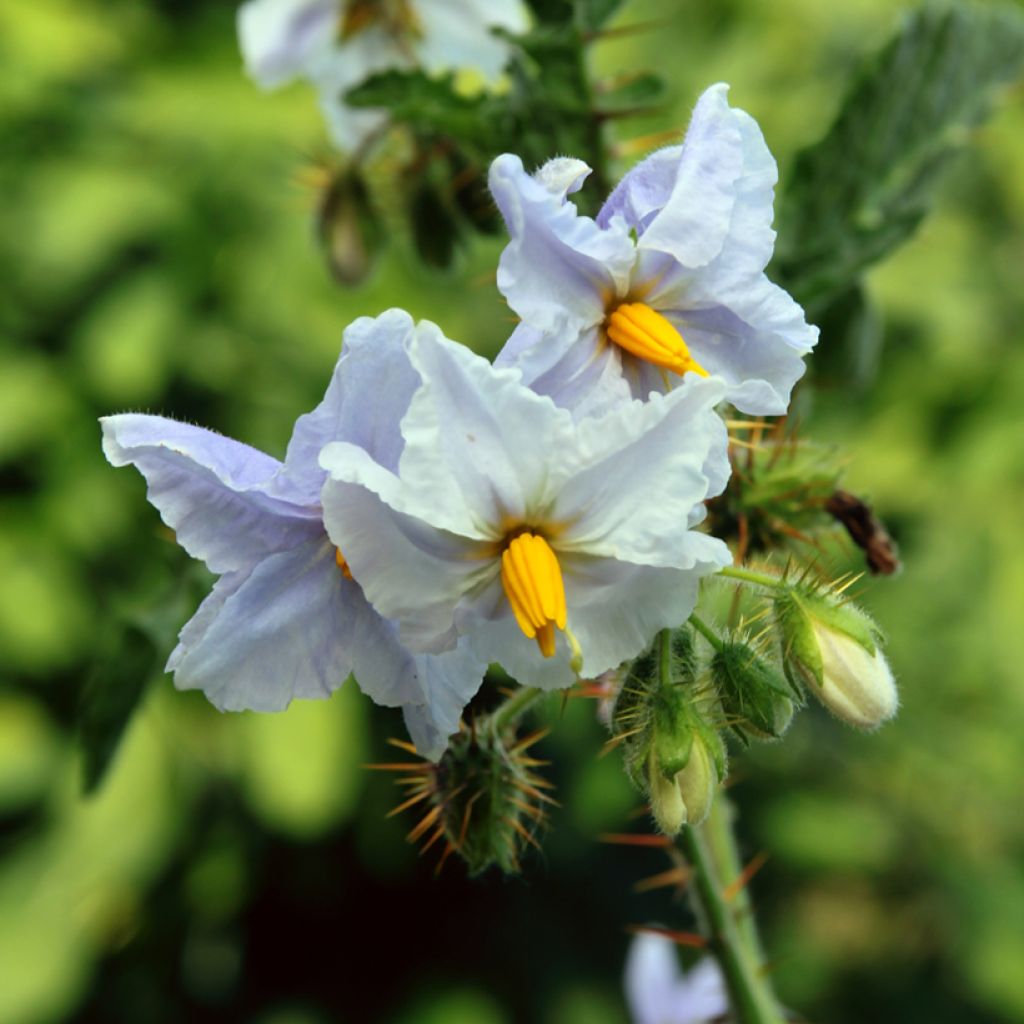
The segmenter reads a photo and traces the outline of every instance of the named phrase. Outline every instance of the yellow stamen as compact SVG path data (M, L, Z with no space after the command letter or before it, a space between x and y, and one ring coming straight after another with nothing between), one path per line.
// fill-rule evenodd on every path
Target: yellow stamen
M339 548L336 548L336 562L343 576L347 579L352 580L353 578L350 568L344 556Z
M631 354L652 364L680 375L692 371L706 377L708 372L694 360L682 336L669 320L646 304L633 302L620 305L609 316L606 325L607 335L611 341Z
M514 537L502 554L502 583L518 624L527 637L535 638L544 657L551 657L555 654L556 640L555 628L566 630L567 615L563 579L556 555L543 537L530 532L524 532Z

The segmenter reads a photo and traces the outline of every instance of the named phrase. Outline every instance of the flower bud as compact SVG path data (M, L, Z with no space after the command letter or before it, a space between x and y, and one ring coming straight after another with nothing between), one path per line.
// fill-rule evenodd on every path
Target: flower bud
M783 662L787 677L793 682L802 681L834 715L859 728L872 729L893 716L898 708L898 697L893 676L879 645L877 628L865 614L851 604L840 604L825 595L792 586L780 589L775 601L776 622L782 638Z
M667 835L676 835L684 824L697 825L707 817L714 799L719 779L715 760L700 732L695 732L692 736L685 765L672 775L667 775L659 761L655 749L651 751L648 782L652 813L660 830Z
M742 736L749 735L762 739L778 738L787 730L794 713L794 702L799 696L781 673L747 645L739 642L726 642L711 661L711 671L728 724Z
M345 170L340 172L330 183L323 195L318 216L318 232L326 253L330 268L336 280L345 285L355 285L362 281L370 271L383 242L383 232L364 180L356 170Z

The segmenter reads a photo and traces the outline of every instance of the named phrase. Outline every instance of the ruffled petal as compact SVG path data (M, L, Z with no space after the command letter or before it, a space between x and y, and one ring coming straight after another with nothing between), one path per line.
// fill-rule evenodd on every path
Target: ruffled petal
M455 68L469 68L479 71L488 82L497 79L508 62L510 55L509 43L492 33L491 26L500 27L513 32L522 31L526 26L525 12L518 3L482 3L477 0L432 0L416 5L416 14L423 33L415 44L419 64L430 73L439 73Z
M616 220L603 230L590 218L579 215L574 204L566 200L566 194L582 179L579 170L566 175L563 160L554 171L543 168L534 177L527 174L518 156L507 154L497 157L490 167L489 185L512 238L500 257L497 281L510 306L528 323L539 330L550 331L569 323L578 329L598 324L603 319L607 303L626 289L636 252L624 223Z
M101 418L104 453L113 466L134 465L147 480L147 496L189 554L204 561L213 572L222 573L248 568L267 554L289 548L322 533L318 511L272 495L267 489L282 464L264 453L211 431L161 417L138 414L125 414Z
M692 968L679 983L677 999L681 1014L678 1018L679 1024L704 1024L727 1014L729 1009L725 982L717 962L712 957L705 957Z
M560 556L569 608L569 622L583 653L582 675L592 678L635 657L648 646L658 630L677 626L688 618L696 605L701 578L718 570L726 562L727 550L718 553L719 541L691 531L689 543L692 557L690 566L685 570L638 565L627 562L578 554Z
M378 109L350 107L344 100L345 94L372 75L393 68L402 69L412 67L412 60L407 51L397 45L391 35L376 27L367 27L348 43L334 46L307 68L306 75L316 88L331 140L343 151L353 151L372 134L387 123L387 113Z
M678 172L683 150L681 144L656 150L625 174L611 193L599 212L596 219L599 226L607 227L615 217L621 217L630 228L642 234L653 218L666 204L672 192Z
M274 88L303 73L329 50L335 38L340 14L339 0L249 0L237 10L237 27L240 46L248 74L263 88Z
M487 666L474 655L464 642L456 650L440 655L416 655L416 666L426 697L425 703L403 706L403 714L408 731L419 753L432 761L438 761L447 747L449 739L458 729L463 710L479 689Z
M175 684L179 689L200 689L221 710L279 711L294 698L325 698L345 681L351 670L351 659L343 637L359 589L342 576L335 561L333 546L322 536L265 558L223 601L212 620L196 637L182 630L182 650L174 658ZM219 602L224 593L215 591L207 601Z
M724 425L713 409L724 393L722 381L691 375L668 396L652 395L649 403L630 403L603 417L584 420L579 424L580 448L587 452L588 460L562 487L553 507L552 520L566 524L558 540L559 551L574 551L642 564L686 568L692 561L685 525L693 508L705 500L711 484L704 468L712 452L724 460ZM717 485L729 472L726 460L713 474ZM728 562L726 547L716 540L721 558Z
M322 493L324 521L332 541L342 550L353 575L374 607L384 616L398 621L402 642L423 653L438 653L455 647L454 613L461 600L489 582L499 571L492 541L471 535L461 535L430 524L429 517L433 509L419 506L397 478L372 462L363 450L344 443L332 443L325 448L320 459L329 476Z
M182 659L189 651L200 644L228 598L233 595L251 574L251 568L247 570L227 573L217 579L210 594L203 600L196 612L179 632L178 642L167 661L165 671L169 673L174 672Z
M744 173L744 135L741 126L751 119L745 113L731 109L727 102L728 85L720 83L707 89L698 101L683 143L672 188L661 208L653 215L647 209L645 229L638 242L639 248L668 254L682 267L693 268L707 265L721 252L727 238L737 198L737 185ZM659 185L664 185L664 166L660 165Z
M702 309L666 310L665 315L674 322L684 337L695 359L710 373L721 378L727 385L726 397L737 408L750 415L781 415L787 411L792 389L806 369L803 356L818 337L818 329L805 324L802 310L787 293L768 282L762 275L762 281L751 289L750 297L740 302L753 312L751 320L777 325L778 330L763 328L739 316L735 311L723 306ZM764 299L759 309L753 308L757 295Z
M326 474L319 463L319 453L326 444L335 441L346 441L364 449L372 459L388 470L396 471L404 443L399 425L421 380L408 358L407 347L415 329L412 318L402 310L392 309L375 318L360 317L345 330L342 352L323 400L315 409L297 420L288 448L283 471L274 483L302 496L310 506L318 506Z
M424 323L410 347L410 357L424 383L413 398L401 428L407 443L400 465L400 475L410 495L416 498L430 522L458 533L500 539L506 527L535 514L560 482L560 461L547 456L566 447L572 435L572 418L547 399L524 387L515 371L497 369L465 347L447 340L436 327Z
M616 347L603 342L598 328L590 328L574 335L568 330L546 334L520 323L496 358L495 366L513 366L521 371L523 383L538 394L549 396L557 405L570 411L575 419L602 414L630 399L630 385L623 375L621 353Z

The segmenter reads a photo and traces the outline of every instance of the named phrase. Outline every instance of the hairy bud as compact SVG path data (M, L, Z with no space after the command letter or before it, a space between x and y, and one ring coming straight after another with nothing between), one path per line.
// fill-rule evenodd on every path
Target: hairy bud
M726 642L711 660L711 671L728 724L738 733L762 739L778 738L787 730L794 713L794 702L799 700L799 694L778 670L746 644L739 642Z
M365 182L357 171L346 169L335 176L323 194L318 215L318 232L326 253L330 268L336 280L345 285L355 285L362 281L371 270L383 240L383 232Z
M776 623L781 636L784 668L789 680L803 682L833 714L850 724L863 729L873 729L894 715L898 707L898 696L893 676L880 647L878 629L867 615L852 605L838 602L828 595L796 586L780 588L775 600Z

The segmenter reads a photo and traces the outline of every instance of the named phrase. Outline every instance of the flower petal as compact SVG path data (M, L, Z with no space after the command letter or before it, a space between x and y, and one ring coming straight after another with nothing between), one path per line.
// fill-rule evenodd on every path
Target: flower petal
M565 525L557 543L557 551L576 551L642 564L687 568L693 562L686 548L686 524L693 508L709 495L709 478L703 470L712 452L724 459L724 425L713 409L724 393L722 381L690 375L668 396L652 395L648 403L630 403L603 417L583 420L579 425L580 445L589 460L565 483L555 501L551 519ZM729 472L726 460L714 473L716 487ZM729 562L723 544L720 557Z
M138 414L125 414L101 418L104 453L113 466L134 465L147 480L147 495L165 523L176 533L177 540L192 556L202 560L217 574L246 568L269 553L291 547L322 533L318 511L271 495L267 487L282 465L266 454L208 430L161 417Z
M418 502L429 522L467 536L501 538L506 524L524 521L559 483L559 460L546 457L549 452L559 452L569 443L573 424L568 413L523 386L516 371L497 369L465 347L448 340L432 325L424 324L410 347L410 356L423 381L401 426L406 442L399 472L409 494Z
M714 538L691 532L687 536L691 557L688 569L653 567L605 558L574 554L560 556L569 608L569 623L583 652L582 675L592 678L635 657L648 646L659 630L676 626L688 618L697 603L700 579L726 564L727 548Z
M341 636L359 590L342 576L335 562L333 546L322 535L292 549L270 555L227 597L197 642L183 635L184 652L174 658L175 684L181 689L202 689L214 705L224 710L278 711L295 698L324 698L342 684L351 671L351 657Z
M476 537L461 535L432 525L398 479L377 465L360 449L344 443L332 443L324 449L320 459L329 476L322 493L324 521L331 539L344 553L353 574L374 607L385 617L399 621L401 641L415 650L436 654L455 647L454 612L461 599L499 573L491 542Z
M240 45L247 72L262 87L269 89L281 85L300 74L333 44L336 33L340 11L339 0L249 0L237 10L237 27Z
M671 191L654 217L646 213L647 224L638 242L639 248L667 254L684 267L693 268L707 265L721 252L729 231L737 198L737 185L744 173L744 135L741 126L750 120L748 115L729 107L726 98L729 86L719 83L706 90L698 101L680 151L680 157ZM664 167L660 165L661 174L657 181L659 187L665 183Z
M666 204L671 195L678 172L683 150L681 144L656 150L625 174L611 193L595 219L600 227L607 227L615 216L622 217L630 228L642 234L653 218Z
M526 28L525 10L516 2L482 3L478 0L431 0L417 5L416 14L423 33L415 44L418 61L428 73L439 73L455 68L477 69L488 81L495 81L510 59L510 43L491 33L491 25L518 33Z
M287 452L284 468L275 485L288 485L288 493L299 493L310 506L319 505L320 492L327 474L319 464L319 452L331 441L346 441L361 447L379 464L392 471L396 470L404 444L399 424L421 379L408 358L407 347L415 329L412 318L402 310L392 309L375 318L362 317L353 322L344 332L343 349L323 400L315 409L297 420Z
M803 356L817 338L819 330L806 324L802 310L786 292L770 283L761 275L761 281L753 284L749 295L737 302L751 314L749 321L723 305L702 309L666 310L665 314L682 333L694 357L708 372L721 378L728 384L726 398L740 410L751 415L781 415L787 411L792 389L806 370Z
M463 643L456 650L439 655L416 655L416 666L427 700L422 704L407 704L402 708L407 729L419 753L432 761L438 761L447 747L450 736L457 732L463 710L479 689L486 668L485 664L474 656L467 645Z
M527 174L519 157L507 153L493 160L488 183L512 237L499 260L498 286L511 306L529 325L547 332L569 322L579 328L596 325L603 319L607 300L625 291L636 252L624 223L616 220L603 230L591 218L579 216L573 203L566 201L566 193L580 181L580 173L564 174L564 163L560 161L557 174L542 168L535 177Z
M633 1024L675 1024L676 1018L673 998L680 970L674 944L665 936L640 932L632 941L627 958L625 974L625 992Z

